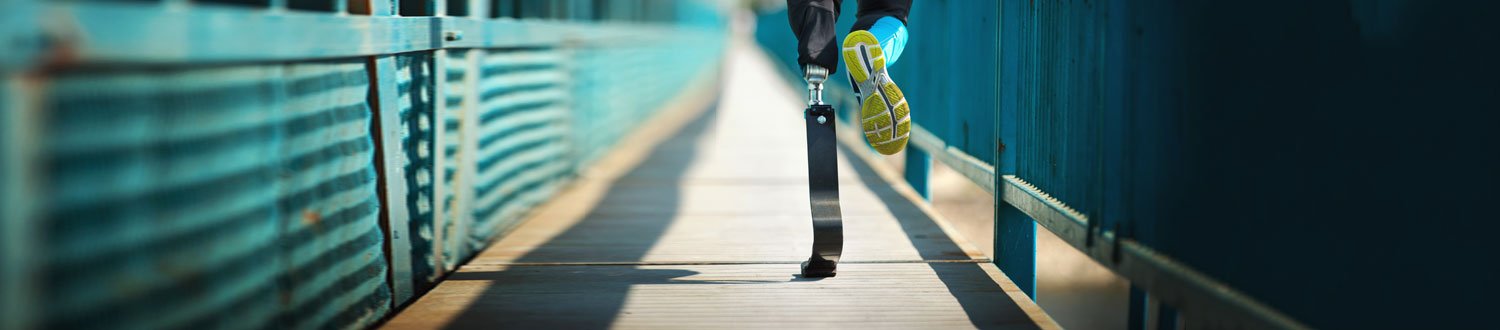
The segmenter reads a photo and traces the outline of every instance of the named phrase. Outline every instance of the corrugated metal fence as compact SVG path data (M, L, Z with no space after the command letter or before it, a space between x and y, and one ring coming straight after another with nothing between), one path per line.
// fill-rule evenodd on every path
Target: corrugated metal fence
M691 83L716 74L725 32L723 13L711 2L482 1L272 1L188 2L169 0L164 3L66 2L6 2L0 8L53 22L7 21L0 35L15 38L18 49L4 56L3 130L5 222L0 328L359 328L373 324L427 289L557 190L569 177Z

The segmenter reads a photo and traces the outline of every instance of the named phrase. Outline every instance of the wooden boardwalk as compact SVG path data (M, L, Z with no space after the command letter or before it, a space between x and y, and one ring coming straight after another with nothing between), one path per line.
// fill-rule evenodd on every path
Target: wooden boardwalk
M810 254L811 238L801 95L781 81L766 57L747 40L731 48L722 87L716 101L712 89L681 100L649 123L523 223L384 325L392 329L470 328L478 329L665 328L1057 328L1056 324L961 236L951 232L904 186L891 186L892 173L841 148L840 179L846 243L837 278L800 279L798 264Z

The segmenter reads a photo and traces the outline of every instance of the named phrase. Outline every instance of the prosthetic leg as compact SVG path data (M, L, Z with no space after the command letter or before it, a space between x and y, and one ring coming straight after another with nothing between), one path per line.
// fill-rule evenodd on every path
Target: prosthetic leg
M804 114L806 126L811 211L814 236L812 254L809 260L801 264L802 276L808 278L831 277L836 276L836 266L841 254L843 242L841 211L839 203L835 124L835 108L822 102L822 87L828 76L828 70L809 64L805 76L809 91L809 105Z

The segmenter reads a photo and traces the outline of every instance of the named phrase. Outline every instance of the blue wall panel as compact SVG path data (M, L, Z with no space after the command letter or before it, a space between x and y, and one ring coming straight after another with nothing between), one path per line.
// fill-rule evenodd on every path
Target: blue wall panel
M1146 245L1314 327L1395 328L1448 327L1485 322L1484 302L1496 292L1493 267L1469 267L1497 255L1481 244L1496 227L1488 221L1499 159L1493 147L1500 76L1500 28L1486 16L1500 9L1486 2L1346 1L1195 2L1170 0L1038 1L989 2L922 1L912 9L910 47L891 71L911 101L916 122L981 160L1015 159L997 164L1002 174L1013 173L1087 216L1097 228ZM757 38L793 75L799 73L784 11L759 16ZM997 124L1010 132L974 131L970 118L996 123L982 113L1014 114L1016 120ZM1001 146L973 139L1014 135ZM832 95L836 107L853 109L846 96ZM1214 321L1183 314L1189 325ZM851 19L853 3L847 3L843 15ZM1001 44L990 56L989 43Z
M1087 215L1100 226L1111 227L1115 217L1101 216L1101 176L1103 144L1119 141L1104 141L1101 135L1104 117L1102 101L1103 77L1103 40L1100 36L1107 21L1100 2L1058 1L1044 1L1019 6L1021 13L1006 17L1020 19L1019 47L1004 55L1019 57L1018 89L1016 99L1017 139L1006 148L1016 153L1016 175Z
M567 140L567 86L569 78L565 70L568 61L567 50L547 47L540 48L486 50L480 60L476 122L474 164L476 173L473 181L473 227L466 239L475 250L483 246L497 233L515 224L528 209L550 197L550 192L571 169L566 155L570 146Z
M285 315L278 327L304 329L371 325L389 309L391 296L387 282L382 276L387 269L383 249L384 236L379 225L380 201L375 193L377 179L373 164L374 146L369 134L371 112L367 104L369 91L368 72L362 60L288 65L286 77L289 90L284 110L292 120L287 123L281 154L288 158L282 164L280 203L283 213L281 243L287 268L280 279L285 291L280 294Z
M1106 229L1145 244L1314 327L1445 327L1484 322L1479 306L1496 287L1485 279L1494 273L1455 266L1495 257L1477 244L1495 227L1482 220L1495 177L1496 153L1482 152L1495 137L1477 123L1495 122L1497 68L1488 61L1499 53L1500 29L1477 13L1496 11L1495 5L1422 3L1409 1L1212 3L1120 0L1101 2L1048 1L1020 2L1003 18L1016 20L1016 41L1000 55L1017 60L1015 110L1022 116L1016 132L1022 144L1014 145L1019 176L1088 215ZM1189 324L1214 321L1183 314Z
M1131 31L1125 33L1125 126L1138 150L1125 159L1131 183L1126 191L1143 208L1127 210L1140 224L1134 233L1140 240L1315 327L1384 328L1448 328L1490 323L1485 302L1500 289L1489 279L1499 275L1495 268L1464 266L1497 258L1496 250L1482 245L1497 228L1491 216L1500 153L1490 152L1499 137L1491 127L1497 118L1500 67L1491 60L1500 56L1500 26L1487 15L1500 9L1494 2L1374 1L1297 1L1243 2L1131 1L1123 14Z
M475 70L471 56L477 57L483 52L470 50L448 50L444 70L445 87L442 95L444 106L440 116L444 131L435 144L441 151L445 160L438 171L444 189L436 192L436 202L444 212L438 215L442 225L435 229L437 236L444 238L439 246L443 270L453 270L473 252L472 247L465 242L472 224L472 218L467 209L469 194L463 192L471 187L467 179L472 171L469 167L472 162L472 152L466 149L464 144L467 128L464 124L473 107L467 97L474 88L470 81Z
M368 126L367 81L364 63L357 61L196 69L69 73L57 79L48 97L52 115L45 119L47 187L42 256L45 299L43 323L51 327L119 327L164 328L279 327L316 328L328 324L367 324L389 304L384 278L368 275L384 272ZM228 310L244 317L234 321L219 317Z

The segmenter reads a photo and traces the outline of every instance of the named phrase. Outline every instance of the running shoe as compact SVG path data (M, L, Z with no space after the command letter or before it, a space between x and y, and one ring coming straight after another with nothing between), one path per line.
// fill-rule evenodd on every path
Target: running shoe
M884 53L876 36L867 31L860 30L849 33L843 41L842 52L843 60L852 83L856 85L861 104L860 122L868 143L879 152L886 155L892 155L904 150L909 138L911 121L908 105L902 93L886 72Z

